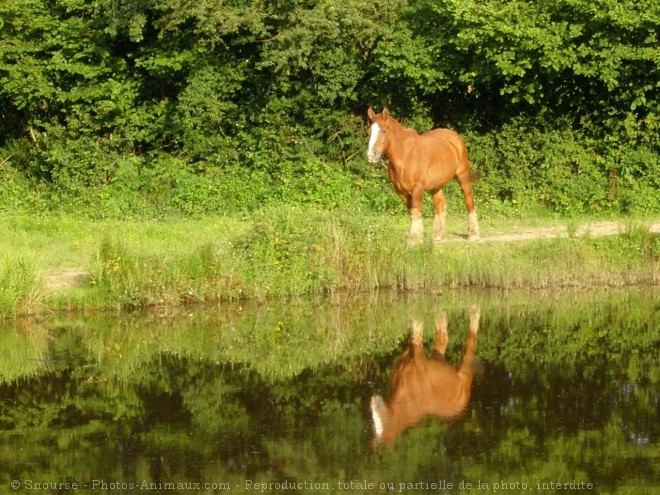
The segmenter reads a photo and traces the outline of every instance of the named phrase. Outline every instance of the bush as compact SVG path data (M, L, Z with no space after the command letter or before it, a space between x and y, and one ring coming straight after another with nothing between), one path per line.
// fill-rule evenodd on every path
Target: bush
M90 216L159 215L169 211L193 216L224 212L243 212L274 204L366 207L380 212L401 209L382 172L364 161L366 107L387 105L399 119L423 132L432 126L450 126L466 134L473 162L485 172L476 199L484 207L515 214L522 204L561 214L615 212L658 213L659 99L657 52L657 10L652 0L618 1L444 0L433 2L382 0L376 9L370 0L251 2L227 0L219 13L210 2L182 2L167 0L116 2L112 0L52 2L32 0L0 3L0 173L11 181L0 202L73 209ZM23 200L23 183L36 192Z
M489 205L506 203L523 206L527 209L536 207L566 215L583 214L598 214L615 211L626 213L651 213L660 211L660 199L651 191L659 186L657 174L653 172L659 166L658 155L645 144L628 140L614 134L595 137L586 130L575 129L568 121L559 121L551 125L541 120L536 122L528 119L518 118L484 134L468 133L467 138L472 163L483 172L483 178L477 187L482 194L480 203ZM616 142L613 147L605 146L609 142Z

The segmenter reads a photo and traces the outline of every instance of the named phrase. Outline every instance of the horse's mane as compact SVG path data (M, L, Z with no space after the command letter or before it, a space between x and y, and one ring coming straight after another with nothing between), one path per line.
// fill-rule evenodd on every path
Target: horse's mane
M415 129L407 127L405 127L399 122L397 120L390 116L388 116L388 119L391 119L401 131L403 131L408 134L414 135L415 136L419 136L419 134Z

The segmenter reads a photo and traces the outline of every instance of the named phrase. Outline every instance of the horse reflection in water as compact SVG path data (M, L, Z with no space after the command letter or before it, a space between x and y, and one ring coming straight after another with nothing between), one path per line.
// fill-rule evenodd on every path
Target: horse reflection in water
M442 311L436 321L437 330L434 349L431 358L426 357L423 346L423 324L414 320L410 344L399 358L391 379L391 395L386 404L380 395L373 396L371 402L374 436L374 448L384 444L388 446L408 428L419 422L424 416L429 415L444 419L454 418L465 410L469 401L471 385L474 372L474 355L481 311L474 306L469 309L469 331L465 346L465 352L460 366L457 370L443 359L448 342L447 315Z

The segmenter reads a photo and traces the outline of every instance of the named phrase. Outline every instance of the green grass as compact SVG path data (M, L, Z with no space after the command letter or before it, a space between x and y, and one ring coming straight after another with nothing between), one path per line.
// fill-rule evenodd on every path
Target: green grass
M19 314L32 311L39 306L45 296L41 288L41 283L36 271L34 261L16 250L7 248L0 257L0 317L7 316L13 317Z
M91 221L65 217L3 217L0 226L6 234L0 241L0 250L7 254L0 262L0 314L7 317L44 310L70 310L170 306L241 299L257 299L379 290L386 289L435 292L464 287L508 289L531 289L658 284L660 269L660 238L634 221L622 235L599 237L575 236L576 220L530 219L482 219L483 238L514 232L532 224L536 228L562 227L570 237L502 242L467 243L459 236L466 228L464 217L450 216L445 243L431 243L431 219L427 219L425 244L411 248L406 243L407 218L404 214L393 216L362 215L356 212L282 206L262 209L247 217L216 217L196 220L172 218L160 221L118 220ZM78 268L87 274L81 286L55 290L48 289L48 279L64 268Z

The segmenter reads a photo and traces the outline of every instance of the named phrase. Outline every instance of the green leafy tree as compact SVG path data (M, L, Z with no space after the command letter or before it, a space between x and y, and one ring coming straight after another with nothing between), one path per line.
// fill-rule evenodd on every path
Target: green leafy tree
M19 0L0 4L0 174L15 191L0 196L3 202L17 202L22 190L38 190L53 205L61 203L96 215L118 215L171 209L193 215L223 211L252 210L265 203L313 203L328 207L356 203L375 210L392 208L395 203L382 200L388 179L363 161L365 108L386 105L407 124L421 130L446 124L468 135L470 150L482 171L486 207L514 206L520 198L560 213L600 211L656 212L660 147L658 28L660 8L655 1L519 0L351 1L137 0ZM310 177L317 177L324 194L310 193ZM527 141L543 154L525 152Z

